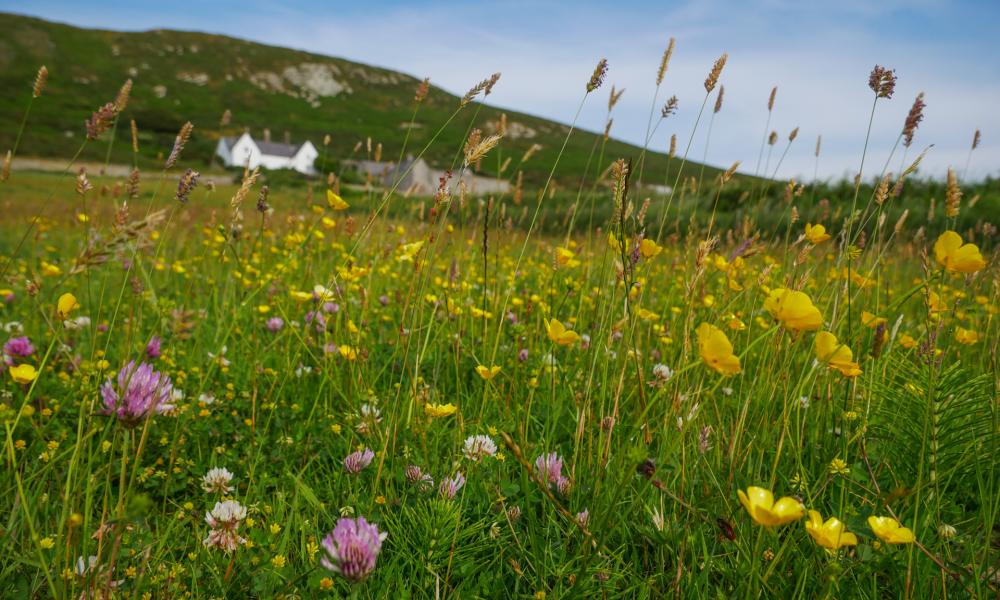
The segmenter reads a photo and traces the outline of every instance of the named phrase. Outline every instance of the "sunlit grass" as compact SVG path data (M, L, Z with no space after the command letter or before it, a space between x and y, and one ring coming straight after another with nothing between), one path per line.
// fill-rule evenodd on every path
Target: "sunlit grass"
M408 198L401 190L341 185L338 177L281 190L250 170L235 184L217 173L197 176L173 171L143 173L138 182L77 172L71 162L62 176L15 172L0 188L7 215L0 230L0 319L6 334L3 392L5 517L0 524L0 591L10 597L314 597L322 594L369 597L989 597L997 593L998 432L995 227L982 219L962 225L976 202L996 207L996 197L963 201L958 179L950 176L942 206L904 189L913 172L868 174L815 200L810 184L743 179L731 169L711 181L680 170L669 193L647 195L632 160L595 149L575 193L551 194L552 176L536 189L521 188L502 145L470 120L469 143L455 150L455 171L474 168L513 182L511 194L479 199L445 180L434 197ZM706 104L723 73L724 54L705 81ZM884 71L873 84L873 107L889 99ZM600 89L606 66L598 65L581 102ZM454 114L479 110L470 98Z

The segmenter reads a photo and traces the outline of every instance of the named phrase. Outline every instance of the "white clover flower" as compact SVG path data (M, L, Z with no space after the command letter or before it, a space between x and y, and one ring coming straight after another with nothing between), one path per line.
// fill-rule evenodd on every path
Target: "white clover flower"
M79 330L90 326L91 322L90 318L86 316L80 316L73 319L70 319L63 321L64 328L68 330Z
M233 474L225 468L216 467L209 470L203 478L202 483L203 490L208 493L214 493L227 494L231 492L233 488L229 485L233 478Z
M655 365L652 370L653 375L658 379L664 381L664 382L668 380L673 377L674 372L666 365L661 363Z
M474 435L466 439L463 448L463 453L466 458L472 461L477 462L488 456L491 457L496 455L497 447L494 441L488 435Z

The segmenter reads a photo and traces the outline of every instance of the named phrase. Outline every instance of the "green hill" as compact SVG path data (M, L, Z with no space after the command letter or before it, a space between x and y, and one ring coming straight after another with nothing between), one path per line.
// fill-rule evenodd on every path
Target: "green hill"
M124 81L131 78L135 85L123 118L138 122L142 161L152 163L168 153L176 132L185 121L193 121L196 131L185 153L185 162L208 163L220 136L237 134L247 127L258 137L266 126L276 141L289 134L294 142L310 138L319 148L326 133L331 136L329 155L334 158L348 157L359 141L369 138L383 145L385 159L397 157L414 107L414 93L420 82L411 76L354 62L217 35L176 31L119 32L83 29L29 17L0 13L4 21L0 40L0 153L13 145L38 67L45 64L50 74L43 96L35 102L18 154L41 156L72 156L85 136L84 121L100 106L113 100ZM534 143L543 147L523 168L526 182L539 181L546 175L567 131L566 125L507 110L509 133L504 142L504 155L517 158ZM473 117L477 126L487 128L500 117L500 110L484 105L478 114L470 105L445 130L425 155L433 165L450 166ZM433 86L419 113L408 148L412 150L421 148L457 107L459 98ZM556 176L566 182L579 181L599 134L581 131L572 136ZM121 124L112 150L111 162L131 162L129 126ZM646 181L665 182L666 155L650 155L646 164ZM606 149L605 166L615 157L638 157L639 147L612 140ZM105 160L108 144L88 144L82 159ZM227 109L232 116L227 125L221 123ZM483 167L487 173L495 174L496 164ZM705 175L714 176L718 170L708 169Z

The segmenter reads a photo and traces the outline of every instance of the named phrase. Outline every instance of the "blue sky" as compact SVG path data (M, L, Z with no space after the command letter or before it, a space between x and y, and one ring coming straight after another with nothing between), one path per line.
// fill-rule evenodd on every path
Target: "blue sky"
M676 93L681 111L661 125L651 145L664 150L671 132L686 142L704 95L702 83L713 61L724 51L731 55L721 80L726 89L724 108L715 121L707 161L724 167L741 159L745 171L753 171L764 129L767 97L773 84L779 88L772 126L783 141L796 125L801 130L777 176L811 178L816 135L823 135L820 177L851 176L858 168L871 102L866 76L876 62L896 69L899 77L895 98L878 106L866 172L882 168L916 94L924 90L928 109L909 155L933 143L922 171L941 176L949 165L964 170L974 129L982 129L983 142L973 156L968 177L1000 174L1000 46L995 41L1000 18L1000 0L842 0L838 2L701 0L622 2L450 2L411 0L403 2L274 1L106 1L33 0L29 3L0 0L0 9L83 26L130 30L166 28L215 32L332 55L404 71L459 94L495 70L504 73L490 100L498 105L563 121L571 120L584 85L599 57L609 58L608 83L627 89L615 112L614 136L641 144L645 133L660 56L670 36L677 38L676 51L659 100ZM603 130L608 89L603 89L586 105L579 123L590 130ZM702 125L694 139L691 156L699 160L704 155L706 128ZM898 170L901 156L897 153L889 169Z

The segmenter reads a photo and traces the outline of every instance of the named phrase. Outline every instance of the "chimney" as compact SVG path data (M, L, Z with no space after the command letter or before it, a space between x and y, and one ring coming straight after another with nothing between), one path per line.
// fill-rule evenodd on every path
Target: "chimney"
M266 142L270 142L271 140L271 136L270 129L266 128L263 131L263 141Z
M288 145L292 144L291 143L291 136L289 131L285 129L284 134L284 143Z

